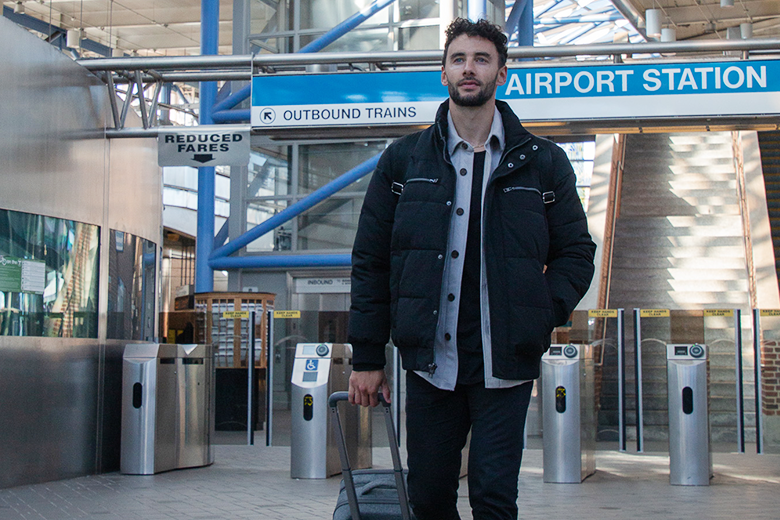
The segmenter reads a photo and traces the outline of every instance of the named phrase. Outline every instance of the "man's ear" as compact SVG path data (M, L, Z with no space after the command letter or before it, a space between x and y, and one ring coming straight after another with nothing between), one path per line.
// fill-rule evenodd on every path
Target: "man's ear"
M442 67L441 80L442 85L447 86L448 86L448 83L444 69L444 67Z
M506 83L508 75L508 69L506 65L505 65L498 71L497 82L496 80L497 85L503 85Z

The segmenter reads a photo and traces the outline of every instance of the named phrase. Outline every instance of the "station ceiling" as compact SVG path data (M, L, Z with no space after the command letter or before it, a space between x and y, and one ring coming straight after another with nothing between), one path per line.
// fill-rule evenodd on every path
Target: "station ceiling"
M645 9L662 9L664 27L675 27L678 40L726 38L727 29L748 22L753 24L754 38L780 38L780 0L733 0L733 7L721 7L721 0L534 0L536 45L586 44L619 41L643 42L643 20ZM64 29L83 29L85 37L128 54L153 55L194 55L200 53L200 0L4 0L4 6ZM220 54L231 53L233 8L233 0L220 0ZM267 26L279 0L252 0L252 32L262 32ZM368 5L371 0L354 0L357 9ZM506 0L507 15L514 4L514 0Z

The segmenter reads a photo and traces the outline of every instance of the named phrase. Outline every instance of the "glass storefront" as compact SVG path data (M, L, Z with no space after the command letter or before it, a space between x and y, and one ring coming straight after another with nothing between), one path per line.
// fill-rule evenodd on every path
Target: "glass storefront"
M110 230L109 257L108 320L107 329L107 339L151 340L154 336L154 315L157 253L156 245L152 242L121 231Z
M75 338L96 338L98 318L98 279L99 227L69 220L0 209L0 336L37 336Z

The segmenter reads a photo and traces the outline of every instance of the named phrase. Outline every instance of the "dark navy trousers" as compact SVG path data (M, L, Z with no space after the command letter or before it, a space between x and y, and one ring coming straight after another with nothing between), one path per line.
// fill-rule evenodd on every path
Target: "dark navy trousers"
M505 389L486 389L482 383L471 385L457 385L454 391L439 390L414 372L407 371L406 423L408 460L408 485L410 502L417 520L456 520L460 519L456 506L462 450L471 431L468 471L469 498L475 520L516 520L518 512L517 505L519 471L522 458L524 426L532 389L532 382Z

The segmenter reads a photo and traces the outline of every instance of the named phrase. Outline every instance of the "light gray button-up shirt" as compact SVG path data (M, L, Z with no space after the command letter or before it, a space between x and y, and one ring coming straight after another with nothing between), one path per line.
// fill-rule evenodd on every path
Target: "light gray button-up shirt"
M448 112L448 149L456 175L455 200L451 201L451 217L447 243L448 249L446 254L435 343L435 362L437 367L433 375L421 371L417 373L439 389L453 390L457 384L458 364L457 330L462 279L469 220L475 148L458 135L450 114ZM481 327L485 382L486 388L501 388L519 385L527 381L502 380L492 376L492 363L488 292L483 248L481 256L480 291ZM499 164L505 145L503 122L500 113L495 109L490 133L485 144L486 155L484 165L482 193L482 203L484 208L485 190L490 177ZM482 228L484 237L484 212L482 212ZM458 207L464 211L461 215L456 214ZM452 301L446 297L450 294L455 295Z

